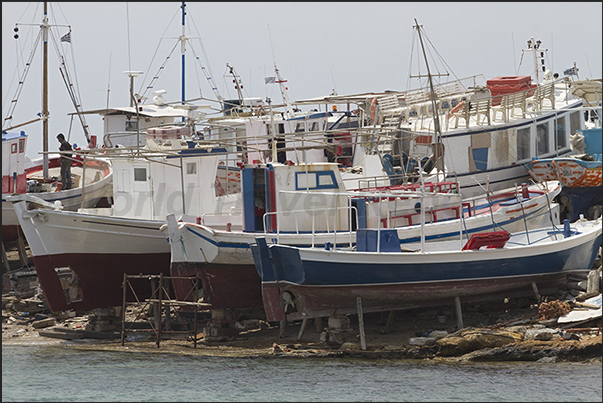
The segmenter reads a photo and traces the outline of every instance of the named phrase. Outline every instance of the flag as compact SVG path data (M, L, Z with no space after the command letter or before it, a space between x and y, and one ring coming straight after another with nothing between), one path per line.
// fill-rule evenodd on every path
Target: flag
M68 33L61 37L61 42L66 42L71 43L71 34L69 31Z
M578 68L574 66L574 67L564 70L564 75L568 76L571 75L578 75Z
M275 83L275 79L277 78L273 77L266 77L265 80L265 84L271 84Z

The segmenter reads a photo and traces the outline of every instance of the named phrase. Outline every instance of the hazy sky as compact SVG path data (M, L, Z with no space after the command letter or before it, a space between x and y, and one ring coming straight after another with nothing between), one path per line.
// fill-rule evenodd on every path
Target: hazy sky
M282 102L278 86L264 84L264 77L273 76L275 62L287 83L291 100L327 95L334 90L340 94L417 88L417 81L409 81L409 73L417 74L414 64L420 55L413 46L415 18L422 25L429 40L454 77L463 78L482 73L486 79L504 75L532 74L532 61L524 59L519 69L523 49L531 35L549 50L547 68L561 74L576 62L580 78L602 78L602 2L485 2L481 3L435 2L266 2L187 2L186 36L196 37L186 51L186 99L202 96L215 99L215 95L200 67L210 71L219 92L226 98L236 98L232 77L228 76L227 63L241 76L245 97L271 97L276 104ZM129 80L124 71L143 71L135 82L135 92L148 85L172 50L182 32L181 2L49 2L50 23L62 26L51 28L53 37L59 38L71 30L71 43L60 42L84 110L100 109L109 106L129 106ZM10 105L42 20L43 3L2 2L2 120L6 118ZM74 111L58 69L57 53L52 42L49 46L50 110L49 151L58 151L57 132L70 134L70 141L85 145L83 132L75 121L70 133L70 119L67 114ZM41 110L41 46L38 47L13 116L13 125L33 119ZM165 89L167 101L179 101L181 96L181 55L177 45L152 88ZM42 124L38 122L18 129L28 133L28 156L36 159L42 149ZM85 117L92 133L102 138L102 118L96 114ZM13 39L15 23L36 25L19 25L20 40Z

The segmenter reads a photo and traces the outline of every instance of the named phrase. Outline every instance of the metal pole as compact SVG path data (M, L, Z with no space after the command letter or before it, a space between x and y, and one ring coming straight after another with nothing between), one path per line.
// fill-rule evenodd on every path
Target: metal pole
M361 297L357 296L356 298L358 314L359 327L361 344L361 349L366 351L365 331L364 327L363 314Z
M122 320L121 339L121 345L124 346L125 337L125 324L126 302L126 273L124 273L123 278L122 287L123 291L122 310Z
M461 305L459 296L455 296L455 305L457 321L457 326L458 330L463 329L464 327L463 322Z
M43 44L43 98L42 113L43 135L43 175L44 179L49 178L49 158L47 153L49 149L48 146L48 136L49 132L48 119L48 31L49 27L48 23L47 6L47 2L44 2L44 13L42 26Z

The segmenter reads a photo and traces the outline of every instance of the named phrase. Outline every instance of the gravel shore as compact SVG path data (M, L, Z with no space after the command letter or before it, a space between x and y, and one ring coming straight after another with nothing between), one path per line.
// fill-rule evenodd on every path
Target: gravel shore
M256 319L236 322L238 332L233 337L207 338L199 330L196 343L191 332L178 334L162 334L159 340L154 332L126 332L122 346L120 307L115 309L112 328L98 331L98 310L78 313L70 312L52 313L44 308L43 296L38 289L34 297L18 298L13 290L3 293L2 345L60 345L66 348L140 352L249 357L349 357L492 361L602 361L601 316L585 323L558 325L555 317L544 319L539 311L540 305L535 297L519 298L463 305L463 328L459 329L453 306L399 311L392 318L386 313L364 314L364 341L361 337L360 326L356 315L350 315L348 328L337 335L337 342L333 342L326 331L327 319L309 321L300 339L301 322L289 323L282 331L277 323L270 323ZM126 316L126 323L133 323L135 317L144 318L138 307L129 307ZM207 312L199 320L198 329L202 329L210 317ZM12 264L18 258L16 250L6 251ZM70 339L56 335L53 329L74 336ZM550 301L555 301L554 297L546 297Z

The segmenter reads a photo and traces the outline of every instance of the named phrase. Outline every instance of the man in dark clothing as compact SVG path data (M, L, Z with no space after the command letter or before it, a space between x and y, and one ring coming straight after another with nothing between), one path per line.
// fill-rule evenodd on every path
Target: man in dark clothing
M62 190L66 190L72 187L71 169L72 161L72 154L62 154L60 160L60 166L61 168L60 172L62 185ZM57 138L61 145L60 146L59 151L71 151L72 147L69 142L66 141L63 133L58 133Z

